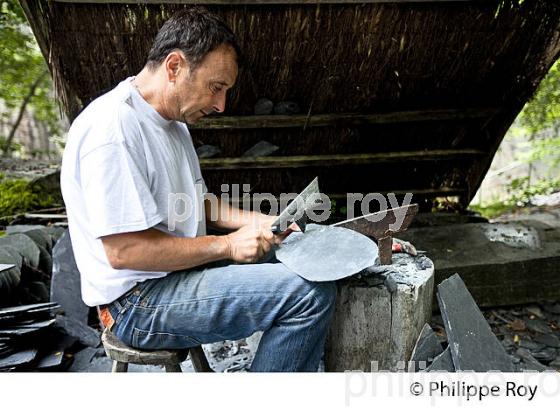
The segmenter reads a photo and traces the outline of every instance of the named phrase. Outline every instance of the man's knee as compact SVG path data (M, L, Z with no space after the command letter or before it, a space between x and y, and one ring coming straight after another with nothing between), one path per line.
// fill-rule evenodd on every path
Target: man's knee
M304 294L303 298L309 298L314 302L315 307L323 311L329 311L333 309L335 304L337 291L336 282L313 282L300 278L302 282L301 285L304 290L303 294Z
M329 310L334 307L336 299L337 291L337 287L335 282L313 282L315 296L318 300L321 305L328 306Z
M337 287L335 282L311 282L303 278L279 264L276 279L280 281L278 284L284 291L300 300L307 300L324 310L329 310L334 306L337 292Z

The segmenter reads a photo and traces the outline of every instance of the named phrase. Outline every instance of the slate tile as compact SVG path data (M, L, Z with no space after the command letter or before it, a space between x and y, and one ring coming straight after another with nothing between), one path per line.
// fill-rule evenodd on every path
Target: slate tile
M88 326L69 317L58 315L56 318L55 326L65 332L64 333L77 339L86 346L97 347L101 344L101 336L98 331Z
M470 370L484 372L493 370L498 371L514 371L515 367L503 346L493 333L491 329L459 275L455 274L438 285L437 299L449 342L449 346L454 366L457 371L463 371Z
M522 348L518 348L515 354L523 359L523 363L520 367L521 370L539 371L540 372L547 370L547 367L542 364L535 359L528 350Z
M39 264L40 256L40 252L39 248L32 239L24 234L16 233L17 234L8 235L0 238L0 247L6 246L10 246L17 250L23 257L26 264L28 264L34 268L38 268Z
M37 363L34 367L40 370L51 370L51 371L55 370L62 365L64 358L64 351L58 350L54 350L47 353L40 358Z
M221 149L218 147L213 145L209 145L205 144L197 148L196 149L197 156L201 159L206 158L210 158L215 156L221 153Z
M56 302L45 302L47 303L42 303L11 307L1 308L0 311L0 317L16 315L20 314L22 315L27 313L31 313L50 309L55 308L59 306Z
M550 347L545 348L535 352L531 352L532 356L539 361L544 363L548 363L554 360L558 357L558 350L554 348Z
M81 295L81 283L80 274L75 261L70 235L67 229L54 246L53 251L53 267L50 294L50 300L59 303L66 316L71 318L87 326L90 308L83 302Z
M27 364L33 361L37 357L38 350L33 348L23 350L0 359L0 369L16 367Z
M530 314L536 316L537 318L544 319L545 317L540 307L532 305L533 306L530 306L526 307L526 311Z
M534 341L553 348L560 348L560 340L556 335L552 334L539 334L534 337Z
M522 338L519 342L519 347L527 349L531 351L538 351L545 347L545 345L541 343L536 342L526 338Z
M29 237L40 247L44 247L50 254L52 251L52 239L44 227L43 227L21 232Z
M440 372L444 371L449 372L455 372L455 368L454 366L450 348L448 346L441 354L436 357L432 363L426 370L428 372Z
M526 322L527 329L528 329L536 333L540 333L547 334L552 332L546 321L539 319L527 319Z
M439 355L443 352L443 348L439 342L437 336L429 325L425 324L418 338L415 346L412 352L410 362L411 360L412 369L410 365L408 368L416 372L420 370L420 362L423 362L427 366Z
M259 157L266 156L270 155L275 152L279 149L279 147L266 141L260 141L243 153L242 157Z

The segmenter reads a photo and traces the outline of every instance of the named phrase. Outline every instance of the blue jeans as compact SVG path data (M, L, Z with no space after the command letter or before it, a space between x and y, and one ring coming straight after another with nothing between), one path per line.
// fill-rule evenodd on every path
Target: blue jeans
M336 286L333 282L316 283L307 281L293 273L280 263L260 263L256 264L232 264L225 266L203 266L183 271L172 272L165 277L141 282L131 291L110 304L109 310L115 321L112 330L124 343L139 349L177 349L226 340L235 340L247 337L257 331L264 331L250 370L262 372L316 372L324 350L325 340L334 309Z

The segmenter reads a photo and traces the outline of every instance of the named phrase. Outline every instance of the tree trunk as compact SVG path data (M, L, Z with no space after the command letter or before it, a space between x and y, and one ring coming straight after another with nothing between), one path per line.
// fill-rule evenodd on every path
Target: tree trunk
M18 114L14 123L11 128L10 132L6 140L6 144L3 153L4 156L8 156L10 151L10 147L14 138L16 132L22 120L27 106L34 95L37 88L48 72L44 71L35 81L31 86L28 93L20 106Z

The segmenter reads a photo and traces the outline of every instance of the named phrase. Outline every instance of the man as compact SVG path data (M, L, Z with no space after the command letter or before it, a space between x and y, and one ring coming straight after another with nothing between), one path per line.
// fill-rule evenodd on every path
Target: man
M313 283L303 280L280 263L255 263L286 235L273 235L269 227L275 217L253 212L236 212L226 203L218 202L218 212L210 212L210 202L203 199L206 190L187 124L192 124L207 114L224 111L227 90L236 82L240 52L232 31L215 16L200 8L189 8L170 18L159 31L144 68L137 76L126 79L111 91L95 100L76 118L70 130L63 158L61 182L76 261L81 274L82 296L88 306L100 306L104 323L125 343L137 348L153 349L182 348L229 339L241 339L261 329L264 333L250 371L316 371L321 358L336 293L334 283ZM170 194L185 193L192 201L192 216L170 229ZM206 236L206 222L215 228L230 230L229 235Z

